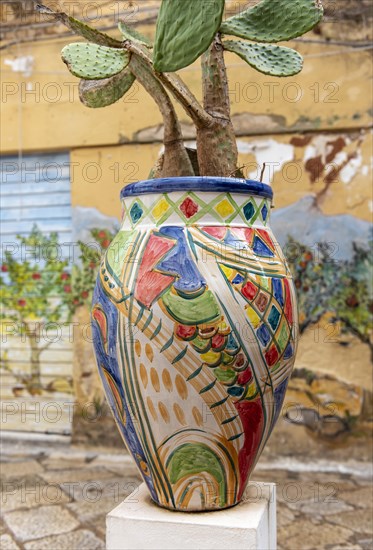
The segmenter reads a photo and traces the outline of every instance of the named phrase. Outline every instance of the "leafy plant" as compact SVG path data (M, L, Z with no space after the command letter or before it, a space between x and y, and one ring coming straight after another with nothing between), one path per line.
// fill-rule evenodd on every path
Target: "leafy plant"
M227 176L240 173L237 167L237 146L231 118L227 75L224 53L228 51L236 54L257 71L279 77L294 75L301 72L303 61L299 53L290 48L275 45L279 42L293 39L312 29L322 19L323 9L319 0L265 0L223 21L225 0L162 0L156 27L154 47L149 39L123 23L118 24L123 38L118 40L62 12L56 12L38 3L37 10L58 20L90 42L74 43L63 47L62 57L71 72L82 79L80 86L80 96L83 103L90 108L104 107L113 104L126 94L136 79L153 98L161 112L164 123L164 154L151 173L152 177L203 176ZM199 102L175 71L187 67L200 57L202 66L203 104ZM185 148L180 124L170 95L182 106L195 125L197 137L197 152ZM241 39L225 39L226 35Z
M32 395L40 394L45 389L53 391L53 384L44 389L41 381L40 363L41 355L53 344L53 340L42 337L48 325L52 328L54 323L68 322L78 307L90 304L96 276L101 256L109 245L113 236L109 231L96 229L91 232L95 243L88 244L79 241L80 251L80 261L72 267L67 259L59 259L60 249L56 232L47 237L35 226L28 237L17 236L18 249L27 252L27 259L13 256L9 251L5 253L4 261L1 266L0 287L0 319L5 331L28 341L30 350L30 373L16 372L11 368L7 350L3 352L0 364L2 369L11 372L15 376L18 383Z
M371 335L373 308L373 259L371 245L364 249L354 244L354 257L349 261L335 261L330 256L330 251L327 245L322 243L318 243L317 254L308 247L290 238L286 247L288 262L294 278L295 286L297 290L300 315L300 331L303 332L309 325L317 322L326 313L333 313L334 321L342 322L343 330L354 333L364 342L371 345Z

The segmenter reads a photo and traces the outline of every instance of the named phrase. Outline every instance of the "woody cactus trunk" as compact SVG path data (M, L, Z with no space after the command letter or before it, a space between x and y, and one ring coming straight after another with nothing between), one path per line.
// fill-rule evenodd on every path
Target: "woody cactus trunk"
M119 26L122 36L119 40L90 27L65 13L55 12L39 3L37 10L62 22L74 32L89 41L72 43L62 50L62 57L72 74L80 78L80 99L87 107L98 108L109 106L123 97L137 80L154 99L162 115L164 123L164 153L151 174L153 178L188 176L228 176L237 174L237 146L230 114L230 104L224 52L229 51L236 54L255 70L276 77L287 77L299 73L302 68L302 57L294 49L274 44L296 38L311 29L320 21L323 12L320 0L266 0L223 21L225 0L162 0L158 18L154 44L134 29L121 22ZM200 56L202 65L203 105L199 102L175 71L191 65ZM171 97L180 104L195 125L197 136L197 152L185 149L180 124ZM228 36L239 38L234 40L226 38Z
M92 326L96 358L104 388L118 426L154 500L159 505L173 510L200 511L226 508L237 504L243 497L250 476L278 418L295 358L298 336L297 307L291 273L269 225L273 192L269 185L243 179L237 166L237 147L231 116L224 51L234 52L250 66L263 73L280 77L295 75L302 69L302 58L295 50L274 43L292 39L311 29L320 19L323 11L317 0L265 0L223 22L225 0L162 0L153 44L133 29L120 23L121 41L93 29L63 13L54 13L43 7L38 8L58 19L90 42L69 44L61 54L71 73L81 78L80 95L83 104L93 108L109 106L125 94L136 79L155 100L164 120L164 151L151 173L152 180L126 186L121 193L123 216L121 228L101 261L92 307ZM199 102L176 72L201 57L203 102ZM197 150L186 149L173 101L180 103L196 128Z

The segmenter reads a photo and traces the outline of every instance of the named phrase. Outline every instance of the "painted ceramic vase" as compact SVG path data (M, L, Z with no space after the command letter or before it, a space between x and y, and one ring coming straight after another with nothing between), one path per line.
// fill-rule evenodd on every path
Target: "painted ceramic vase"
M135 183L124 188L121 195L123 216L121 228L103 258L94 294L92 315L94 343L99 371L120 432L141 473L153 499L159 505L173 510L196 511L224 509L240 502L252 471L278 418L293 365L297 344L297 308L292 280L285 259L269 225L273 190L268 186L257 182L227 178L196 178L161 179Z

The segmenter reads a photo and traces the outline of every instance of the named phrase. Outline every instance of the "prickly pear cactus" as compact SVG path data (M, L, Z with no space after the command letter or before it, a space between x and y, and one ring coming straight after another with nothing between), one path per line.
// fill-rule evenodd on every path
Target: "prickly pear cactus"
M125 95L132 86L136 79L128 68L120 73L110 78L101 80L80 80L79 93L81 102L88 107L93 108L99 108L108 106L115 103Z
M303 59L301 55L293 49L274 45L262 44L253 44L242 41L227 40L223 42L224 49L236 53L250 65L262 73L279 77L285 77L294 75L298 73L302 70L303 63Z
M202 1L198 0L163 0L161 6L157 22L156 37L154 51L154 68L160 72L169 72L178 70L191 64L203 53L208 49L221 24L225 0Z
M247 10L237 15L226 20L220 27L220 32L259 42L277 42L294 38L302 35L311 29L321 20L323 13L323 9L320 0L263 0L262 2Z
M71 73L76 76L88 80L98 80L107 78L119 73L127 66L130 60L130 55L127 51L118 49L111 48L90 43L73 43L64 47L61 52L62 58L68 67Z
M117 25L122 34L124 38L136 43L140 44L149 48L153 48L152 42L145 36L139 32L135 29L127 25L122 21Z

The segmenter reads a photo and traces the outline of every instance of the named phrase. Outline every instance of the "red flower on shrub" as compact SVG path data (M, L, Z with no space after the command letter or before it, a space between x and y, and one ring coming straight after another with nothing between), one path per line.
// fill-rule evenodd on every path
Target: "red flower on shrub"
M61 279L63 280L67 280L71 277L70 276L68 273L64 272L61 275Z
M41 278L41 274L39 273L33 273L32 275L32 279L35 280L40 280Z
M84 299L87 299L89 295L89 292L88 291L84 291L81 293L81 297Z
M5 264L4 263L1 267L1 271L4 272L8 272L8 266Z
M71 289L72 290L70 285L65 285L63 288L64 292L67 293L71 293Z
M25 307L27 302L25 301L27 300L21 299L19 300L18 301L18 305L21 307Z

